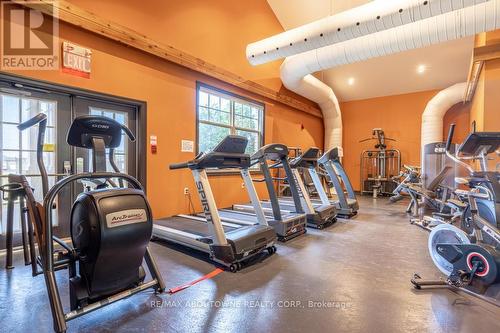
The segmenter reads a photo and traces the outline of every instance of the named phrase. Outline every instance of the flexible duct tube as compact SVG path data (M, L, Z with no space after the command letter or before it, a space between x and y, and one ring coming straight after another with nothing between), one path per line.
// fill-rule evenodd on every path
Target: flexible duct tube
M261 64L281 58L356 38L443 14L485 2L490 0L375 0L361 6L319 20L248 45L246 51L247 60L253 65Z
M281 66L281 79L287 88L316 102L320 105L325 121L325 149L331 148L337 145L341 146L341 140L337 136L342 130L334 126L341 126L338 102L332 89L322 82L309 74L319 71L376 57L388 55L408 50L427 46L473 35L482 32L494 30L500 28L500 0L492 0L487 2L409 24L311 51L306 52L287 58ZM316 93L311 91L317 89Z
M421 140L421 147L423 152L424 145L431 143L439 142L443 142L443 120L444 116L449 109L456 104L463 101L464 95L466 89L467 83L459 83L445 89L436 94L428 103L422 115Z
M327 85L312 75L306 75L302 77L293 75L295 66L300 66L299 62L290 63L291 58L287 58L281 67L281 77L284 85L290 90L296 92L310 100L317 102L322 111L325 132L324 145L324 149L335 147L342 147L342 121L340 109L338 101L332 89Z
M425 152L424 146L430 143L443 142L443 118L447 111L456 104L464 101L464 99L467 83L465 82L453 85L437 93L428 103L422 115L421 130L421 155L422 175L426 175L426 173ZM424 180L424 186L432 180Z

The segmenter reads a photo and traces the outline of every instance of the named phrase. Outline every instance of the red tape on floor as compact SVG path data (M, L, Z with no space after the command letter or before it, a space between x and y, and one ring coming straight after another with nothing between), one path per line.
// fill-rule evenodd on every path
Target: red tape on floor
M169 294L173 294L186 289L200 282L214 277L224 271L223 269L218 268L213 271L200 278L183 285L173 288L169 289Z

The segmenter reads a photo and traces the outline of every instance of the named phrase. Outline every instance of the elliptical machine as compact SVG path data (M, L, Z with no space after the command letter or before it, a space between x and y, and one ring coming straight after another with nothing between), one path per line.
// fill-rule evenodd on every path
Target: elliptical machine
M465 167L470 173L470 178L456 178L457 183L468 186L470 190L457 189L454 193L466 199L468 216L464 213L462 226L464 230L449 224L442 224L435 227L429 235L428 246L431 257L437 268L447 276L446 280L423 280L416 273L411 281L415 288L420 289L425 286L442 286L465 287L480 297L492 284L500 282L500 230L496 227L498 222L496 218L487 220L498 210L498 204L500 173L496 171L487 171L487 155L495 152L500 146L500 132L474 132L470 134L458 149L456 154L451 154L450 149L455 125L451 125L446 146L446 154L457 163ZM482 171L476 171L464 161L474 161L480 159ZM491 207L490 214L482 215L479 206Z
M44 274L54 325L54 331L65 332L67 328L67 322L71 320L147 289L151 288L161 293L165 288L161 275L148 247L152 232L152 213L139 181L130 175L114 172L106 172L106 148L114 149L120 145L122 130L133 140L136 140L128 128L112 119L100 116L83 116L75 118L67 135L67 141L71 146L92 149L93 172L71 175L59 181L48 191L48 179L42 156L46 123L46 114L40 114L17 126L21 131L39 124L39 131L37 145L37 162L41 173L44 197L43 205L36 201L26 177L20 175L19 182L24 192L29 217L35 231L39 254L36 261L41 270L33 275ZM130 188L119 188L111 187L80 193L73 205L70 219L72 246L52 234L53 223L52 210L55 198L65 186L78 180L101 180L110 182L112 178L117 178L127 183ZM68 268L69 276L70 312L64 312L55 275L55 271ZM144 260L151 275L151 281L145 282L146 273L142 266ZM57 251L53 243L57 244Z

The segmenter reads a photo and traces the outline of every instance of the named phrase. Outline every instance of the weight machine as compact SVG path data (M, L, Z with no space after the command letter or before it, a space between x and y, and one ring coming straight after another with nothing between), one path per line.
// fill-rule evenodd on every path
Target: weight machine
M364 150L360 156L361 183L362 187L361 192L363 194L371 193L375 199L380 195L391 195L397 185L393 182L392 178L400 173L401 165L401 154L399 150L395 149L387 149L386 141L397 141L386 136L382 128L375 128L372 132L372 137L359 141L359 143L374 140L378 142L374 145L375 150Z

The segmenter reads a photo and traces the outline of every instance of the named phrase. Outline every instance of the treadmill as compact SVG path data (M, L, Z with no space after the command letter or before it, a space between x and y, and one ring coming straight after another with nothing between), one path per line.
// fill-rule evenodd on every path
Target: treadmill
M337 199L335 200L329 199L325 192L326 191L318 191L320 199L311 199L315 203L325 203L329 202L335 205L337 210L337 216L339 217L348 219L356 215L359 209L359 205L351 183L339 159L343 156L343 151L341 147L334 147L327 151L318 159L318 163L326 172L336 191ZM311 176L316 187L318 190L318 186L322 186L321 182L317 173L313 173ZM343 185L347 193L347 196L344 190ZM340 182L339 177L342 181L342 183Z
M247 225L222 222L216 204L210 185L206 169L211 168L225 169L232 168L237 168L246 173L250 165L250 156L244 153L248 142L247 138L240 136L230 135L225 138L210 152L198 154L195 159L184 163L170 165L170 170L189 168L192 172L204 213L204 217L181 215L155 220L153 228L153 240L164 240L208 253L211 260L224 266L232 272L237 272L248 259L260 254L266 250L270 255L276 252L276 234L273 227L269 226L265 218L259 219L257 224ZM256 211L261 211L258 215L265 216L260 205L255 190L252 186L254 192L251 196Z
M274 227L279 240L284 242L306 233L306 223L307 221L306 214L302 211L298 191L296 194L297 202L299 209L287 210L283 209L279 204L267 160L276 160L280 161L288 155L288 148L281 144L269 144L258 150L251 158L251 165L260 164L261 169L264 174L264 180L257 181L265 181L271 202L261 201L258 206L262 208L269 225ZM226 222L237 223L241 223L241 220L254 219L256 214L259 215L259 211L253 203L253 204L233 205L232 209L224 209L220 210L221 219ZM253 187L253 181L249 175L247 176L242 172L243 179L247 188ZM286 167L290 168L287 163Z
M335 205L329 201L312 201L309 195L309 193L300 174L300 170L302 170L306 173L308 173L313 182L313 184L320 197L326 197L326 194L317 173L318 160L320 152L319 148L311 147L302 154L290 160L289 163L298 186L304 194L301 199L303 207L308 215L308 225L314 227L321 229L335 222L336 220L337 210ZM280 203L292 205L293 203L293 198L284 196L279 198Z
M263 147L256 152L252 157L252 163L259 163L264 176L270 199L269 201L262 201L261 204L267 214L284 214L293 213L306 214L306 224L318 228L322 228L334 222L335 220L335 208L331 206L319 212L315 211L311 203L308 195L298 173L291 168L288 159L288 149L285 145L279 144L271 144ZM292 194L292 201L280 200L277 195L274 186L274 179L271 174L270 169L274 168L283 168ZM252 212L252 207L248 204L233 205L234 210L241 211ZM270 166L266 163L269 161L275 162Z

